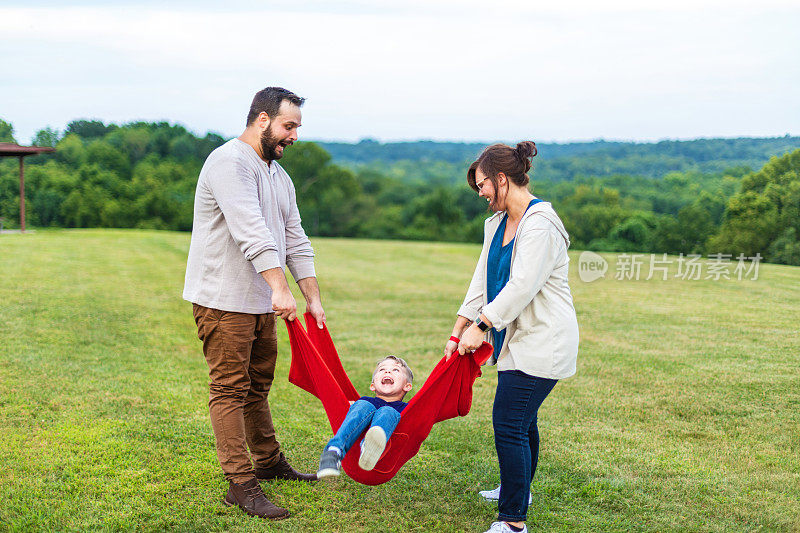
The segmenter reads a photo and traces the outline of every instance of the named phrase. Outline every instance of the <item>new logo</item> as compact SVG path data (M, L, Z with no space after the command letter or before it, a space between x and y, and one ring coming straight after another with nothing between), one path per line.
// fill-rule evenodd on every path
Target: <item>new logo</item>
M580 254L578 263L579 275L581 281L588 283L604 277L604 276L608 269L608 263L602 256L590 251L585 251Z

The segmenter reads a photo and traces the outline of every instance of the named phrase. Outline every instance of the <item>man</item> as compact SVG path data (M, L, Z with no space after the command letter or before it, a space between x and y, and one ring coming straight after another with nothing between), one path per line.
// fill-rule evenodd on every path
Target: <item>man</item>
M325 319L314 268L312 247L302 227L292 180L277 161L297 138L304 99L283 88L269 87L256 94L252 102L243 134L212 151L202 168L196 188L193 226L183 297L194 304L193 311L210 376L210 416L216 440L217 456L230 487L223 502L230 506L237 505L249 514L271 519L281 519L289 516L289 511L268 502L257 480L282 479L312 481L316 475L299 473L289 466L276 440L267 397L273 380L277 354L276 319L295 320L297 308L283 271L287 265L306 300L307 308L321 328Z

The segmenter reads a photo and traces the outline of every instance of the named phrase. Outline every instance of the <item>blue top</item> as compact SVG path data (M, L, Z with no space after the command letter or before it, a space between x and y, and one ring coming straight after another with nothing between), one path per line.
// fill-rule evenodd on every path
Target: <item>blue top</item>
M407 404L407 402L400 401L388 402L380 398L374 397L362 396L359 400L364 400L369 402L373 404L376 409L386 406L389 406L395 409L399 412L401 412Z
M504 246L502 243L508 217L505 213L493 237L490 247L487 260L487 302L492 302L508 282L510 275L511 258L515 237ZM506 332L505 328L499 331L495 329L492 330L493 337L494 355L495 359L498 357L505 338ZM543 200L534 198L529 204L526 210Z

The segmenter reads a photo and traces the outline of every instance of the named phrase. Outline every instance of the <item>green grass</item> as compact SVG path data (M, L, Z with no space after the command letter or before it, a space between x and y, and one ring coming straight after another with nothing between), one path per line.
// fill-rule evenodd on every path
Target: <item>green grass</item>
M0 530L344 531L483 531L495 517L496 507L479 502L475 490L492 487L499 480L490 421L496 371L488 367L477 383L471 415L437 425L420 451L390 483L375 487L360 486L345 477L333 484L263 483L267 496L292 510L293 518L276 524L248 517L219 503L227 486L217 465L207 409L207 370L191 316L191 305L180 299L189 235L180 233L91 230L0 236ZM763 264L758 281L617 281L612 278L584 284L577 277L577 253L573 255L571 283L582 332L577 375L559 384L540 410L542 450L528 522L531 531L800 531L800 268ZM330 327L353 383L364 393L376 358L394 352L408 359L422 382L438 359L477 258L478 246L465 245L314 239L318 271ZM270 398L280 440L293 465L310 472L331 432L318 400L287 382L289 359L287 335L281 325L278 377Z

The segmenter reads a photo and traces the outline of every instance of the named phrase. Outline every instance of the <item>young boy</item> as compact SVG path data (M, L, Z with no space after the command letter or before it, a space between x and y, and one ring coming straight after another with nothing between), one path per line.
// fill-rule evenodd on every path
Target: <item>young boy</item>
M400 420L400 413L408 403L402 401L406 393L412 389L413 374L409 366L402 358L391 355L379 361L373 374L370 390L375 391L375 397L362 397L352 404L341 426L333 438L327 444L321 456L317 477L322 478L340 475L341 460L365 428L369 427L361 444L362 448L359 460L359 467L365 470L373 470L384 451L387 442Z

